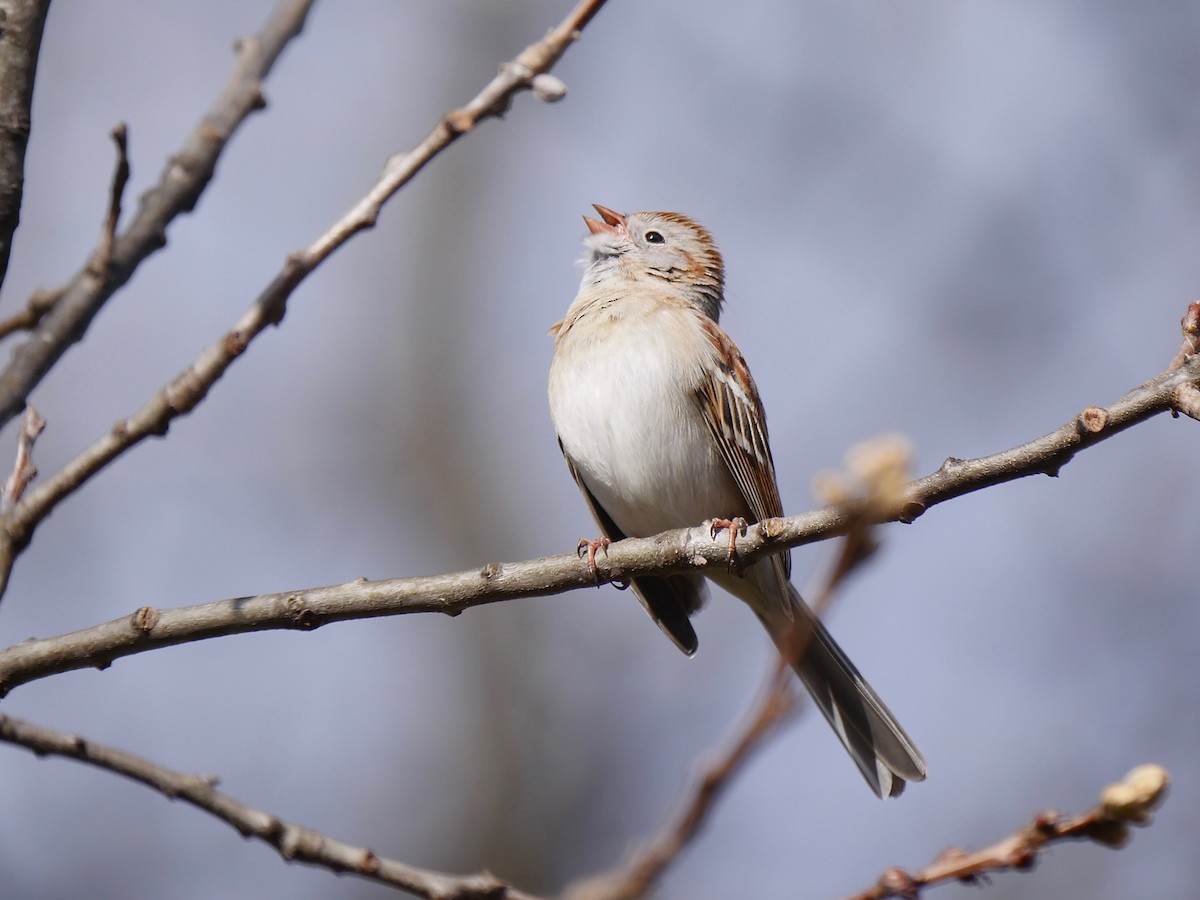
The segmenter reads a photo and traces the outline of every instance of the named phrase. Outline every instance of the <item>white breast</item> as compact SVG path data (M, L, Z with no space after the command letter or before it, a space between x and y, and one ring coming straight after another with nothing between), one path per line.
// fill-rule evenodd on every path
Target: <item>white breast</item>
M745 506L696 406L695 392L704 375L701 363L712 351L686 309L653 306L629 297L611 301L607 307L590 311L559 340L551 367L550 390L551 415L564 449L592 494L627 536L646 536L672 528L696 525L708 518L746 515Z

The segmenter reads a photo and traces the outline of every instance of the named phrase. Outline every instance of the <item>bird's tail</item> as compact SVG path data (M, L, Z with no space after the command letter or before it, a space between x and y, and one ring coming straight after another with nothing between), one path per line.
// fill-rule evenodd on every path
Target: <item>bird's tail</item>
M922 781L927 773L923 756L886 706L790 583L791 618L777 610L758 612L781 653L789 660L815 702L838 736L870 786L879 797L898 796L908 781Z

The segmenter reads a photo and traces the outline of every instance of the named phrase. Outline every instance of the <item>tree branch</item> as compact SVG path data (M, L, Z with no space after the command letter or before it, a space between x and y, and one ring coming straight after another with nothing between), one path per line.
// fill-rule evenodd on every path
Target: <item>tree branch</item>
M0 428L21 411L29 394L67 349L82 338L95 315L120 287L128 281L142 261L165 245L167 226L180 214L192 210L214 173L216 162L234 132L252 112L265 106L261 85L287 44L300 32L313 0L282 0L257 35L240 41L234 70L220 95L176 156L170 159L156 186L141 198L136 216L112 246L107 265L101 273L87 263L60 292L60 296L24 342L14 349L10 362L0 374ZM89 261L100 257L105 238L101 237L101 247L89 255Z
M702 766L692 785L687 791L675 815L630 855L628 862L616 870L584 879L568 887L564 894L565 900L635 900L648 895L661 876L698 834L724 791L753 755L777 729L801 709L803 700L795 689L795 676L790 667L780 659L773 661L768 679L726 749Z
M616 542L591 567L573 552L524 562L486 564L483 568L442 575L371 582L363 579L348 584L259 595L172 609L141 608L126 617L51 638L27 640L0 651L0 697L16 686L64 671L90 667L105 668L115 659L154 649L230 634L279 629L308 630L329 622L382 616L434 612L456 615L473 606L517 598L547 595L643 575L702 570L711 565L728 566L728 540L715 540L705 526ZM1179 389L1200 384L1200 355L1191 355L1106 407L1090 407L1054 431L1006 451L974 460L948 459L938 471L907 484L903 500L887 513L886 520L910 522L934 505L983 488L1035 474L1056 475L1074 454L1159 413L1175 411ZM738 539L737 556L744 563L774 552L847 533L859 515L853 502L759 522ZM21 535L22 519L48 507L46 497L63 492L62 482L85 457L33 491L6 516L0 517L0 524ZM9 545L0 539L0 554ZM108 440L120 441L118 432Z
M44 25L51 0L0 0L0 285L4 282L10 257L13 236L18 225L23 192L25 153L31 129L31 104Z
M111 430L27 496L24 502L0 519L0 598L4 593L13 562L31 539L36 526L63 500L113 460L148 437L165 435L172 420L193 410L252 341L269 326L282 321L290 295L307 276L355 234L373 226L383 205L444 148L484 119L502 114L517 92L540 84L540 94L553 101L558 95L546 88L545 73L580 35L580 30L593 17L606 0L582 0L563 22L549 32L544 39L527 47L516 59L501 66L499 72L468 105L445 115L425 140L413 151L390 158L376 183L359 202L307 248L289 254L284 266L228 333L201 354L132 416L115 424ZM4 401L4 377L0 375L0 406ZM117 266L123 237L110 267ZM65 297L55 307L52 318L67 301Z
M32 461L33 446L47 424L33 406L29 404L18 439L18 445L13 470L0 491L0 510L11 508L20 498L29 484L37 475L37 470Z
M102 281L107 279L111 268L113 251L116 239L124 194L131 172L128 155L128 128L123 122L114 127L110 135L117 149L117 161L111 183L109 206L97 248L88 265L88 272L97 279Z
M612 870L575 882L564 891L565 900L631 900L648 895L668 868L701 831L723 793L767 739L804 709L807 696L797 692L794 670L807 651L813 632L798 619L783 654L774 657L764 684L726 748L704 764L683 797L676 814L630 855L626 863ZM819 618L825 615L837 589L868 559L875 545L872 534L878 513L890 503L893 483L887 475L903 473L908 463L907 448L896 454L893 440L874 441L868 451L877 459L888 456L882 468L876 466L874 474L885 473L884 478L873 477L859 483L864 490L855 498L858 513L823 584L810 593L812 610Z
M0 741L27 748L38 756L55 755L75 760L134 780L173 800L178 799L208 813L234 828L244 837L255 838L273 847L284 860L322 867L336 873L351 873L365 879L399 888L432 900L537 900L530 895L516 890L489 873L461 876L416 868L376 854L370 849L352 846L248 805L216 789L217 779L174 771L137 755L77 736L0 714Z
M1130 825L1149 825L1153 810L1163 801L1169 782L1168 772L1156 765L1143 765L1131 771L1123 782L1109 786L1102 792L1100 805L1087 813L1069 819L1054 811L1039 812L1031 822L1012 835L986 848L970 853L953 848L946 851L932 864L914 875L899 868L888 869L872 888L855 895L847 900L884 900L895 897L916 900L924 887L950 881L977 882L990 873L1012 870L1025 871L1032 869L1043 851L1052 844L1070 840L1086 840L1115 849L1125 846L1130 837Z

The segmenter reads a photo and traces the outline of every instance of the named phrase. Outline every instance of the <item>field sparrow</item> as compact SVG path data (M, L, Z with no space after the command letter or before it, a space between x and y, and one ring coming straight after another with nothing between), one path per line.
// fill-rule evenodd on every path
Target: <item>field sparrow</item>
M741 517L750 522L783 515L761 401L743 356L717 322L723 299L723 261L708 230L685 216L667 212L618 213L596 205L601 221L585 217L589 257L578 295L552 333L556 340L548 384L551 413L565 459L606 539L651 535L718 517ZM705 575L750 606L783 652L800 627L812 632L796 671L873 790L880 796L899 796L906 782L923 780L925 760L880 699L790 584L789 551L753 563L739 576L720 570ZM648 613L677 646L690 656L697 648L697 638L689 619L706 597L704 575L634 578L631 586Z

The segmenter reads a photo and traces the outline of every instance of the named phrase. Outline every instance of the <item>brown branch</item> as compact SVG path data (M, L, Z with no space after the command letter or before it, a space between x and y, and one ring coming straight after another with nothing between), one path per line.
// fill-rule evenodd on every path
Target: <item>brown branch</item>
M560 81L544 77L604 5L607 0L581 0L559 25L549 31L543 39L526 47L515 59L500 66L498 74L466 105L445 114L427 137L415 148L407 153L394 155L386 162L381 177L362 199L310 247L291 256L288 263L298 281L357 232L374 226L384 204L442 150L486 119L504 115L518 91L537 88L535 95L547 102L556 102L563 94ZM281 307L279 312L294 284L279 293L273 302Z
M0 339L18 331L29 330L35 327L63 295L64 288L54 290L37 289L32 293L22 310L5 319L0 321Z
M1169 782L1168 772L1156 765L1143 765L1131 771L1123 782L1109 786L1102 792L1100 805L1085 814L1067 818L1052 810L1039 813L1025 826L1012 835L986 848L970 853L957 849L946 850L934 863L917 873L911 874L899 868L888 869L872 888L855 895L847 900L883 900L894 897L915 900L926 886L952 881L975 882L988 874L1006 871L1026 871L1033 868L1042 852L1051 844L1071 840L1085 840L1115 849L1123 847L1130 837L1130 825L1149 825L1153 810L1163 801Z
M370 849L353 846L248 805L216 789L216 778L180 773L134 754L77 736L0 714L0 741L27 748L38 756L55 755L75 760L134 780L173 800L178 799L208 813L232 827L244 837L255 838L273 847L284 860L322 867L336 873L350 873L375 882L403 889L417 896L437 900L537 900L533 896L517 890L487 872L462 876L421 869L376 854Z
M7 510L20 499L29 483L37 476L37 470L32 461L33 445L47 424L31 404L27 409L21 431L18 437L18 446L13 470L0 492L0 508Z
M59 299L41 319L30 336L14 349L11 360L0 374L0 428L21 411L30 392L70 346L82 338L94 317L115 292L128 281L143 260L166 245L166 229L177 216L192 209L213 175L218 158L236 130L252 112L264 106L261 84L288 43L300 32L313 0L282 0L257 35L240 41L233 72L213 105L176 155L169 160L156 186L141 198L136 215L113 245L108 264L99 276L86 264L60 292ZM95 260L100 249L88 255Z
M661 829L634 851L627 863L614 871L584 879L568 887L564 894L565 900L633 900L647 895L665 871L697 835L725 790L754 754L779 727L801 709L802 698L795 689L795 677L790 667L779 658L772 663L768 679L726 748L701 768L693 783L685 793L677 812Z
M700 832L723 793L767 739L803 709L806 697L797 691L793 668L802 660L812 636L811 628L795 627L786 643L784 653L774 658L764 684L726 748L701 767L692 785L686 790L675 815L630 855L628 861L616 869L575 882L564 893L567 900L631 900L647 895L669 867ZM863 493L843 498L854 505L856 514L835 562L821 585L812 595L811 606L819 618L825 614L839 586L872 555L863 548L876 546L871 536L874 516L893 499L887 485L875 478L861 485ZM891 460L891 471L903 472L908 456Z
M1191 302L1181 320L1182 341L1180 349L1175 357L1168 366L1168 370L1178 368L1184 365L1189 358L1200 352L1200 302Z
M310 273L356 233L373 226L382 206L437 154L480 121L503 113L516 93L527 88L561 57L606 0L582 0L560 25L551 30L544 39L527 47L516 59L501 66L500 71L467 106L447 114L415 151L390 158L377 182L359 202L307 248L289 254L282 269L227 334L206 350L132 416L116 423L112 429L42 485L0 522L0 598L4 593L13 562L28 543L37 525L63 500L113 460L148 437L164 435L174 419L191 411L259 334L282 319L291 293ZM0 376L0 405L3 401L3 376Z
M444 575L347 584L255 596L172 609L141 608L129 616L55 637L28 640L0 651L0 695L24 683L64 671L90 667L105 668L115 659L157 648L230 634L279 629L311 629L330 622L390 615L436 612L456 615L473 606L522 597L549 595L641 575L703 570L712 565L728 566L728 540L714 540L705 526L613 543L591 568L573 552L524 562L500 564ZM1195 355L1116 400L1106 408L1090 407L1058 429L1007 451L973 460L949 459L938 471L907 484L905 501L889 514L888 519L909 522L934 505L971 492L1033 474L1056 474L1076 453L1150 417L1176 408L1179 387L1200 383L1200 355ZM769 553L846 534L856 519L853 504L840 504L755 524L737 541L738 560L747 563ZM12 536L29 535L30 517L40 518L80 467L88 467L93 450L32 491L0 521ZM150 408L136 424L156 421ZM120 442L120 427L105 440ZM0 550L9 545L0 537Z
M18 225L24 185L24 160L31 127L31 104L44 25L50 2L46 0L24 0L24 2L0 3L3 19L0 23L0 284L4 282L11 253L13 236Z
M112 264L112 257L122 205L124 191L130 177L131 171L128 157L127 126L120 122L111 132L111 137L117 149L117 161L110 188L110 201L98 246L88 265L88 273L102 283L107 282Z
M1200 353L1200 302L1192 302L1181 321L1183 336L1182 345L1177 355L1167 370L1183 367L1189 359ZM1179 385L1174 398L1174 411L1200 421L1200 390L1195 383Z

